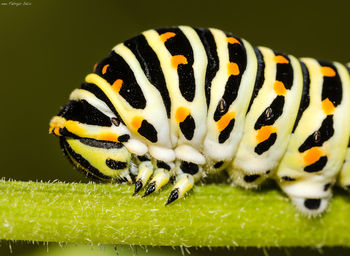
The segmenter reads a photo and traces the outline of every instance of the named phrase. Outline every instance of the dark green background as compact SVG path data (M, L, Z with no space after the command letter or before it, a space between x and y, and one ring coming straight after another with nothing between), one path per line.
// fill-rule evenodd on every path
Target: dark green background
M350 61L349 46L349 1L193 1L189 0L163 1L44 1L28 0L29 6L12 6L8 0L0 0L0 108L1 114L0 139L0 177L22 180L37 180L86 181L82 175L74 170L63 156L59 148L57 138L48 135L48 123L51 118L67 100L70 92L80 84L96 62L105 57L113 46L146 29L176 25L188 25L202 27L214 27L231 32L250 41L254 45L262 45L300 57L309 56L327 60ZM3 249L8 249L5 242Z

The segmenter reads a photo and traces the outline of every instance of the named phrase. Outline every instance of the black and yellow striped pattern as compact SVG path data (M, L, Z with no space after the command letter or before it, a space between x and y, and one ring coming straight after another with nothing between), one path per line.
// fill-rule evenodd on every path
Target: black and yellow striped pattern
M349 71L344 65L307 58L300 59L262 47L253 47L245 40L217 29L181 26L146 31L114 47L110 55L95 65L93 73L88 75L81 88L72 92L69 102L51 122L50 132L62 137L64 149L75 162L89 162L90 169L107 177L138 176L137 193L151 175L150 165L141 165L144 171L142 175L134 168L127 175L109 171L112 161L102 171L91 163L100 161L95 156L82 157L88 150L86 143L78 142L85 139L118 143L131 154L130 159L136 164L152 161L156 174L145 194L158 190L161 184L166 184L170 176L175 175L179 180L169 198L170 202L182 196L205 172L227 170L236 184L248 188L257 186L267 178L274 178L285 192L289 195L300 210L309 214L320 214L326 206L337 177L340 185L350 189L350 160L348 147L349 135L350 84ZM97 149L108 155L114 153L110 149ZM123 150L124 158L128 157Z

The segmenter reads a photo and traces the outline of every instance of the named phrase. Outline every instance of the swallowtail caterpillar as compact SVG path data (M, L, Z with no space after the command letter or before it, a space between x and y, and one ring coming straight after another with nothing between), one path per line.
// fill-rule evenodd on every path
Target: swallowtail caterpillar
M350 90L349 68L337 62L325 62L310 58L297 58L262 47L253 47L245 40L213 28L208 29L180 26L145 31L133 38L115 46L109 55L94 67L93 73L87 75L80 89L75 89L70 96L70 100L51 121L49 132L59 136L62 149L74 165L85 171L88 176L107 181L135 182L135 194L145 187L144 196L157 191L169 182L171 177L175 177L175 182L167 204L185 195L204 174L227 170L234 184L246 188L256 188L268 178L273 178L301 212L310 215L317 215L325 211L331 196L331 189L336 183L346 189L350 189L350 169L349 128Z

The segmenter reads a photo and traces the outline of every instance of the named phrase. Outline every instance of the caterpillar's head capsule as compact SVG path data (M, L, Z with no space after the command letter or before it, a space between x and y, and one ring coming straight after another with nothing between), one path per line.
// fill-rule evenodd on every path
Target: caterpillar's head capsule
M51 119L49 132L60 137L60 144L63 151L73 165L79 169L84 171L88 176L102 180L106 180L131 181L129 174L129 168L131 160L131 154L121 142L127 141L129 135L125 134L121 123L116 121L117 117L111 112L109 112L104 108L97 104L93 105L93 98L77 99L71 96L69 103L63 107L59 113ZM79 92L82 94L87 92Z

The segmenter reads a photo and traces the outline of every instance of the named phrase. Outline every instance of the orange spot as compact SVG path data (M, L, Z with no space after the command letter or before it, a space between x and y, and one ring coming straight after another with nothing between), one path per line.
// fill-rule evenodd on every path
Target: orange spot
M118 141L118 136L116 134L108 132L104 133L102 133L102 134L98 136L98 140L111 141L116 142L114 141Z
M189 109L188 109L184 107L179 107L176 112L175 117L176 121L180 123L181 122L183 122L190 113Z
M228 70L228 74L229 76L234 75L239 75L239 72L240 74L239 68L237 64L233 62L230 62L230 64L229 62L227 66Z
M329 77L333 77L337 74L336 73L331 67L321 67L321 72L324 76Z
M304 161L306 165L309 165L314 163L318 161L322 155L323 151L318 148L320 147L313 147L307 151L304 156Z
M227 37L226 40L229 44L236 44L234 43L240 44L240 43L236 38L232 37Z
M144 119L140 116L136 116L132 119L131 123L132 127L137 130L140 128L143 120Z
M97 67L97 63L96 63L93 68L93 71L94 73Z
M285 95L286 93L286 89L283 83L283 82L276 80L274 84L274 89L277 95L282 96L280 95Z
M184 64L188 64L186 57L182 55L177 55L173 56L171 60L172 64L173 67L176 68L179 66L177 65Z
M279 64L287 64L289 63L288 58L287 60L284 56L278 55L274 57L274 61Z
M123 82L123 80L121 79L117 79L112 85L112 89L116 92L118 93L120 90L122 86Z
M56 134L58 136L62 136L59 131L59 129L61 128L57 127L55 128L54 129L54 134Z
M55 126L50 125L49 131L49 135L50 134L54 133L54 129L57 127Z
M103 76L107 71L108 66L109 68L109 64L108 64L104 65L104 67L102 68L102 72Z
M172 32L167 32L165 33L164 33L161 35L160 36L161 41L164 43L169 39L175 36L176 36L176 34Z
M227 127L231 120L235 118L235 113L233 112L229 112L227 113L221 117L219 121L217 123L218 130L221 132L223 130Z
M326 99L322 101L322 108L325 114L328 115L332 114L333 113L335 108L332 102L327 98Z
M256 136L257 142L260 143L268 139L272 133L276 133L277 131L277 129L275 127L271 126L263 126L258 130L258 134Z

